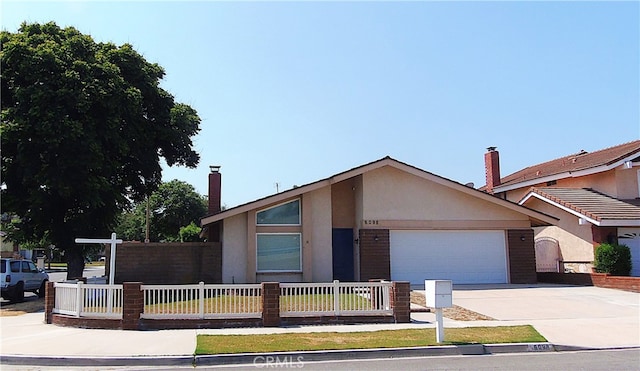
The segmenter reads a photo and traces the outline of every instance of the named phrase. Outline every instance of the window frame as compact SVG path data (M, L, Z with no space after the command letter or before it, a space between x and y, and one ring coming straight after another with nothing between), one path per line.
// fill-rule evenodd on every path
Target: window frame
M302 273L303 271L302 240L302 233L298 232L283 232L265 233L257 232L256 235L256 248L255 252L256 260L255 268L257 273ZM299 238L299 269L288 269L276 270L272 269L268 270L259 270L259 261L258 254L259 250L258 237L261 235L297 235Z
M302 205L301 198L297 198L295 199L291 199L263 209L257 210L255 214L255 225L258 226L301 226L302 222ZM270 210L281 206L298 201L298 222L295 224L291 224L269 223L258 223L258 214L262 212Z

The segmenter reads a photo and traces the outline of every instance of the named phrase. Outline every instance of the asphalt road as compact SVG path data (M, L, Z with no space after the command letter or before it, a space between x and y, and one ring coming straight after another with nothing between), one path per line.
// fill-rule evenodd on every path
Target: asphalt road
M262 369L280 369L325 370L329 369L342 370L402 370L407 371L430 370L556 370L616 370L620 371L629 370L638 370L640 366L640 348L633 349L563 352L522 353L470 356L444 356L386 359L356 360L313 362L304 363L304 359L282 359L267 360L259 357L252 365L212 367L197 367L198 370L209 370L222 368L229 369L251 370Z
M83 276L86 277L103 276L105 273L105 268L101 266L96 267L90 266L92 267L86 267L83 272ZM66 280L67 273L65 269L60 271L51 271L48 273L51 282L58 282Z
M314 362L307 362L303 360L283 358L269 362L263 357L257 357L254 364L244 365L214 366L201 366L194 368L198 370L230 369L237 370L286 369L317 370L364 370L368 371L383 370L403 370L407 371L438 370L517 370L522 371L537 370L595 370L617 371L638 370L640 366L640 348L634 349L602 350L589 351L530 353L518 353L472 356L440 356L386 359L350 360ZM156 366L144 367L80 367L8 366L7 370L99 370L103 371L112 370L152 370L156 371L185 370L194 370L192 366L178 367L160 367Z

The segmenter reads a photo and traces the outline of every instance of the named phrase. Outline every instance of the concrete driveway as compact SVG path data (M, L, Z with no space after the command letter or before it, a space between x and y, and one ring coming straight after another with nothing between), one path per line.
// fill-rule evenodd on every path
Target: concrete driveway
M453 298L454 304L489 316L501 321L532 324L550 343L561 345L594 348L602 348L640 346L640 294L617 290L594 287L589 287L554 285L494 285L490 286L478 285L469 286L459 285L454 287Z

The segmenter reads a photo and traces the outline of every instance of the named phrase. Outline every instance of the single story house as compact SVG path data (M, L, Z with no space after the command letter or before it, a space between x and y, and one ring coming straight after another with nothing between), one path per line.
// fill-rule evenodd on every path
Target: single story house
M381 159L306 185L298 187L225 210L220 210L220 172L214 166L210 175L210 214L200 221L211 239L222 243L222 282L227 283L248 283L270 281L293 282L364 281L375 279L407 281L414 285L423 285L425 279L448 279L458 284L511 283L536 283L533 227L553 225L557 220L553 217L431 173L388 157Z
M492 146L485 155L485 165L488 183L482 189L494 195L555 217L559 220L555 225L535 227L537 270L557 272L592 272L595 248L603 243L620 243L630 247L632 260L632 276L640 276L640 139L626 143L590 152L582 151L542 163L530 166L504 177L500 176L498 151Z

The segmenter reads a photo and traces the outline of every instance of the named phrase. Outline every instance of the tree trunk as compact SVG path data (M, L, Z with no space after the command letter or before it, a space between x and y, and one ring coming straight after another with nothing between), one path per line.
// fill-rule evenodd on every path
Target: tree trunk
M78 246L69 248L65 251L65 255L67 262L67 280L83 277L83 273L85 265L84 255L82 249Z

